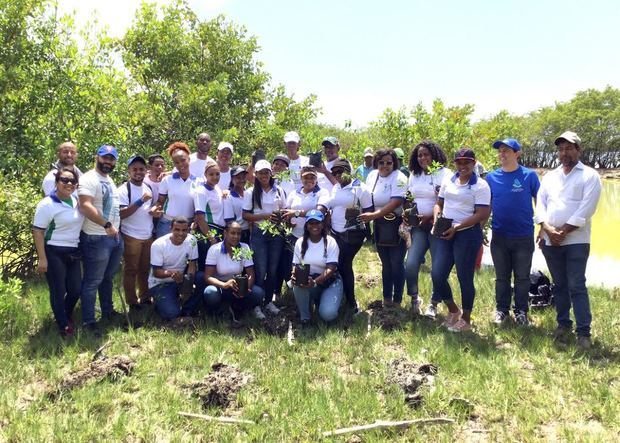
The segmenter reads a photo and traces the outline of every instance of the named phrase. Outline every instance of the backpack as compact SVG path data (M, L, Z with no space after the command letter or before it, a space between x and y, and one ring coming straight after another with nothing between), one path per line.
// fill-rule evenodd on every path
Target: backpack
M529 302L532 308L541 308L553 305L554 304L553 285L548 277L544 273L539 270L533 269L530 274Z

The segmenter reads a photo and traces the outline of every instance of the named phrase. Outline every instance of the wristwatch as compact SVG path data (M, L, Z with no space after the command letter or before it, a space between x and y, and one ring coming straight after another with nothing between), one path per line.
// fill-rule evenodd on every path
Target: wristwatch
M300 217L301 213L301 211L300 210L296 210L294 213L295 217Z
M112 225L113 224L109 221L107 221L103 226L104 229L107 229L111 227Z

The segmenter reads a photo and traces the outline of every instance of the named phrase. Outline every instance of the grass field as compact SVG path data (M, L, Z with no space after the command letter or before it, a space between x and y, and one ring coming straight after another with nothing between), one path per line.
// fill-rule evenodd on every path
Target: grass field
M448 333L436 321L408 316L399 329L385 332L364 315L332 325L295 331L296 339L291 346L286 337L270 336L253 320L247 320L248 328L233 330L226 320L201 319L195 331L164 330L156 321L147 321L136 330L110 325L102 338L80 335L66 342L60 339L52 319L44 282L28 284L18 306L4 303L0 361L0 441L316 441L324 431L385 420L445 417L455 419L455 424L414 427L404 430L376 430L336 437L340 441L543 441L618 441L620 426L620 291L591 288L594 347L588 354L579 354L573 344L558 348L549 337L555 325L553 309L532 313L533 327L525 329L509 325L499 328L489 323L494 309L492 271L484 270L475 277L478 291L473 319L476 332L463 335ZM253 377L238 395L236 403L226 409L202 407L200 399L191 396L185 385L203 378L216 362L230 363ZM52 398L45 395L71 373L88 366L96 349L107 342L106 356L127 355L136 361L131 375L94 382ZM423 403L416 409L405 403L405 392L386 381L390 360L403 357L419 363L433 363L439 368L432 385L422 389ZM358 296L363 307L380 298L379 258L365 247L357 258ZM253 421L257 424L228 425L179 416L178 411L231 416ZM421 289L426 301L429 293L429 274L421 273Z

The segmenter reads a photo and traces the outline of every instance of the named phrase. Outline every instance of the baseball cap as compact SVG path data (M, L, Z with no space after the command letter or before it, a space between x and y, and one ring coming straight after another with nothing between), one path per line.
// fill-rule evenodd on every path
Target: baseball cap
M116 159L118 159L118 153L117 149L113 146L109 145L103 145L98 148L97 153L98 156L111 155Z
M299 143L300 141L300 137L298 133L294 131L288 131L284 136L284 143L293 142Z
M581 144L581 140L579 136L574 132L570 131L565 131L565 132L560 135L560 136L556 138L554 144L558 145L561 140L565 140L571 143L579 145Z
M285 155L280 153L275 156L273 162L274 162L277 160L283 161L288 166L290 163L290 159Z
M312 209L306 213L306 219L305 223L307 223L311 220L315 220L321 222L324 220L324 215L321 211L316 209Z
M372 149L372 148L369 147L364 150L364 157L374 157L374 153Z
M218 151L220 151L227 148L230 149L231 153L235 152L234 151L233 146L232 144L228 142L223 141L218 144Z
M137 161L141 162L146 166L147 163L143 156L137 155L133 155L135 156L130 157L128 161L127 162L127 166L129 166L133 164L133 163Z
M232 168L231 169L231 176L235 176L242 173L246 173L247 171L247 170L244 165L240 165Z
M404 152L401 148L395 148L394 151L398 159L403 160L405 155Z
M262 159L262 160L257 161L254 168L256 172L257 171L260 171L266 169L267 169L272 172L272 168L270 163L266 160Z
M332 166L332 170L340 168L345 170L346 172L350 173L351 171L351 167L350 163L346 160L341 158L337 158L334 162Z
M340 144L337 138L333 136L329 136L324 138L321 144L324 146L327 142L328 143L335 146Z
M309 174L311 175L318 176L317 172L315 168L311 166L305 166L301 168L300 175L302 177Z
M475 154L473 150L469 148L461 148L456 152L454 157L454 161L460 160L462 159L475 161Z
M505 139L496 141L492 144L493 148L498 149L503 145L505 145L509 147L515 152L517 152L521 150L521 146L516 139L511 138L507 138Z

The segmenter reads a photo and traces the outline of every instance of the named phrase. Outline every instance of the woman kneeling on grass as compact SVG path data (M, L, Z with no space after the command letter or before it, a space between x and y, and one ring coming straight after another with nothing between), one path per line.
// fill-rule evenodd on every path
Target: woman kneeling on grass
M224 241L215 244L208 251L205 264L205 279L207 286L204 291L204 299L206 307L211 311L218 309L227 308L231 315L234 322L244 311L251 311L263 301L264 291L255 284L254 264L252 258L252 252L247 244L240 242L242 234L242 227L237 221L229 222L224 231ZM239 282L234 276L244 275L247 282L240 283L246 287L241 289Z
M337 272L339 249L335 240L328 235L324 223L324 214L320 211L315 209L307 211L303 237L296 241L294 251L293 264L302 266L308 265L310 275L305 284L297 280L295 266L292 273L293 290L302 325L310 323L311 315L311 302L318 306L318 314L321 319L327 322L331 322L337 318L343 295L343 289L342 282Z
M451 219L451 225L435 242L432 258L432 269L431 273L434 291L448 307L449 313L444 325L452 332L461 332L471 330L471 313L475 298L474 275L477 253L482 244L483 238L481 224L490 216L490 190L488 184L474 174L475 154L470 148L461 148L455 155L454 163L457 171L453 176L442 183L434 210L435 218L434 234L438 236L438 219L440 215L447 219ZM461 292L463 312L455 303L448 280L451 271L455 264Z
M74 334L72 315L75 306L79 298L82 278L78 246L83 217L78 208L78 201L72 194L76 189L78 182L78 177L73 169L63 168L56 173L55 179L56 189L48 196L39 202L36 209L33 225L33 235L38 257L38 271L45 274L49 286L51 307L61 335L66 338Z

